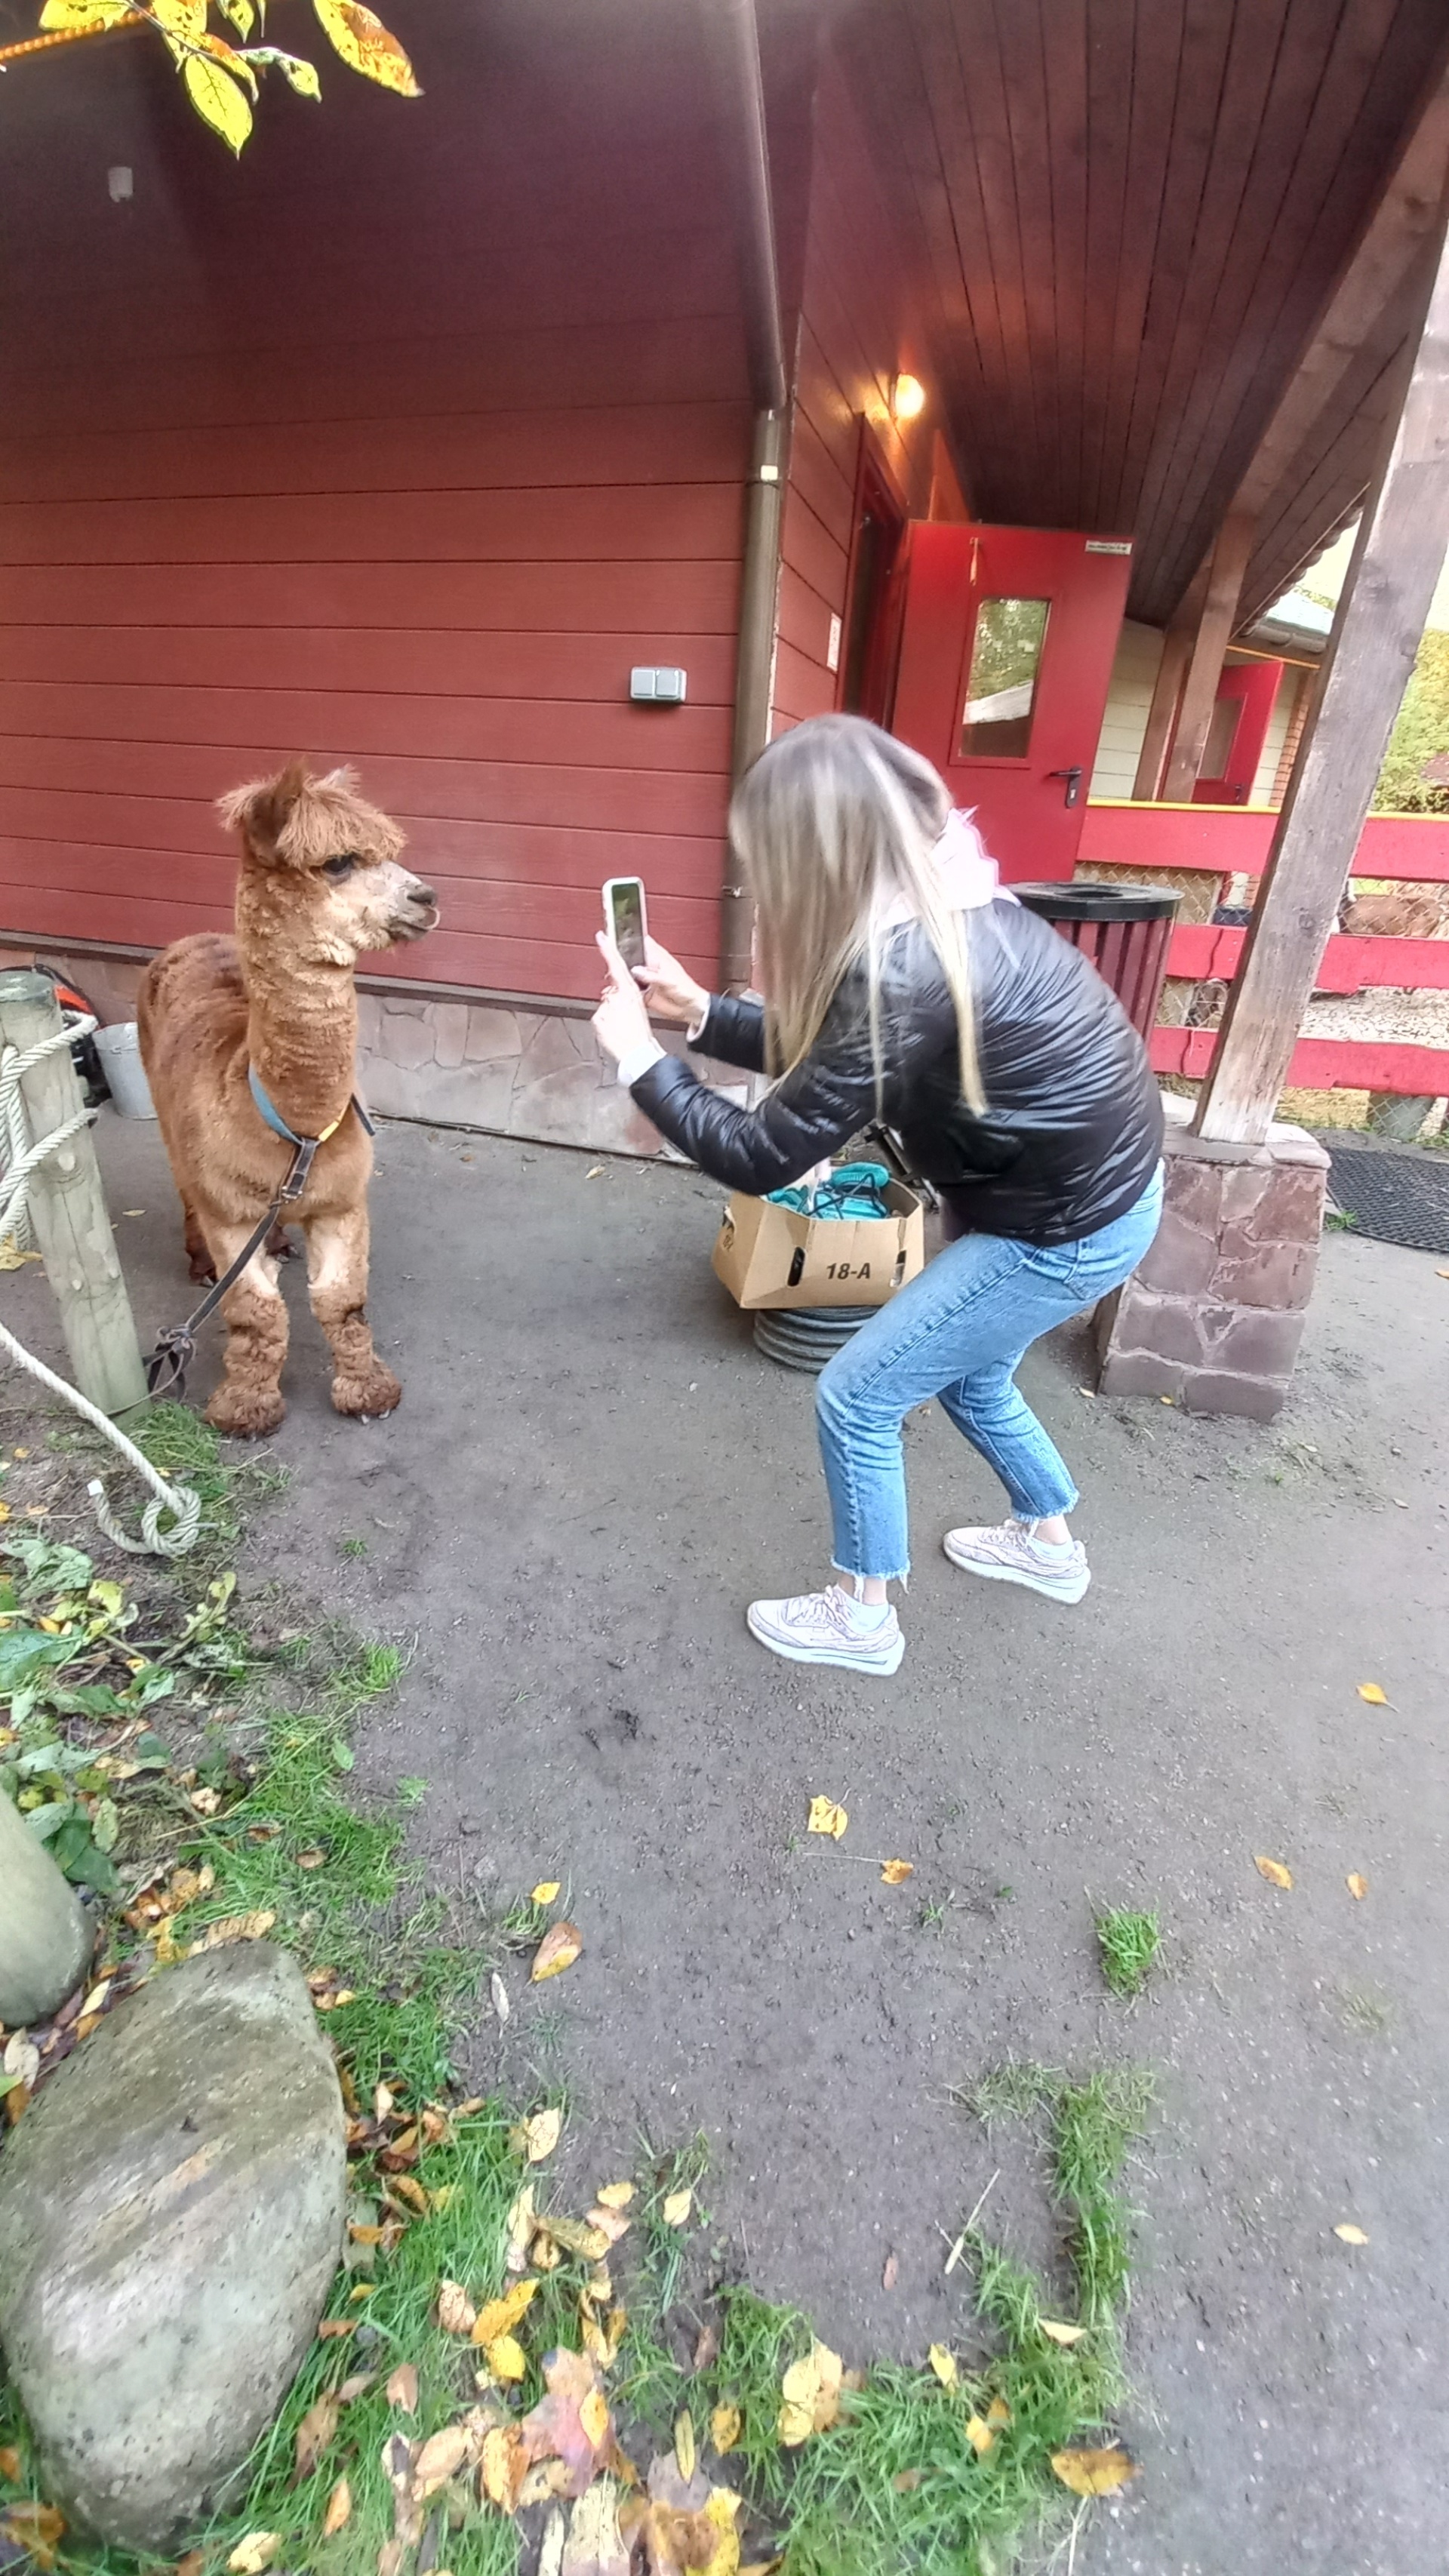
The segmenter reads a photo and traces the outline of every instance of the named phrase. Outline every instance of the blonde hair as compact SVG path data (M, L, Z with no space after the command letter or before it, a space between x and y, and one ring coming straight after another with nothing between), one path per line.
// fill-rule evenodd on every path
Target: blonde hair
M865 967L869 1029L880 1115L884 1082L880 1018L881 959L889 929L905 915L917 917L936 954L956 1010L962 1096L978 1115L985 1106L976 1047L965 917L950 901L932 854L952 811L948 789L929 762L864 718L837 713L808 720L767 746L741 781L730 807L730 832L755 898L770 1070L783 1076L810 1053L843 978L860 963Z

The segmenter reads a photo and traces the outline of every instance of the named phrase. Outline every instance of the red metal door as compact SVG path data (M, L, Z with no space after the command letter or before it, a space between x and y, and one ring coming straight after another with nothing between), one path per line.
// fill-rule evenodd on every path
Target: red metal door
M1246 804L1249 800L1285 666L1281 660L1267 659L1225 665L1218 686L1213 718L1192 800L1212 804Z
M987 847L1007 878L1046 879L1072 876L1125 601L1130 565L1130 542L1056 531L917 522L910 527L907 593L892 729L939 767L959 805L974 810Z

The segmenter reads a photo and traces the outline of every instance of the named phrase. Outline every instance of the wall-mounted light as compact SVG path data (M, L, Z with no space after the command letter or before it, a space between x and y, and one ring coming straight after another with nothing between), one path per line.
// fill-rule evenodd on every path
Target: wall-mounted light
M918 417L925 408L927 397L924 385L913 375L901 372L893 381L890 397L891 416L899 423L908 422Z

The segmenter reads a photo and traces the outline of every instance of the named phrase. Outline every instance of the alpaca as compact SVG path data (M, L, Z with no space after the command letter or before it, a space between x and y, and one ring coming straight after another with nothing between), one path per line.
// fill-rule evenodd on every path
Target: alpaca
M140 1047L183 1212L193 1275L221 1275L247 1241L292 1161L294 1147L265 1120L253 1094L251 1076L295 1137L322 1138L304 1190L286 1216L305 1236L310 1304L332 1347L334 1407L351 1416L386 1414L400 1402L401 1386L376 1355L365 1313L369 1250L367 1191L373 1160L370 1134L354 1108L357 959L362 953L421 938L439 919L433 890L397 863L404 837L392 820L358 796L354 774L344 768L315 779L297 759L273 779L243 786L220 800L219 813L242 841L234 939L207 932L179 940L148 966L138 996ZM227 1335L223 1376L206 1416L223 1433L249 1438L270 1432L285 1416L280 1381L288 1344L288 1315L276 1281L275 1236L253 1258L221 1304Z

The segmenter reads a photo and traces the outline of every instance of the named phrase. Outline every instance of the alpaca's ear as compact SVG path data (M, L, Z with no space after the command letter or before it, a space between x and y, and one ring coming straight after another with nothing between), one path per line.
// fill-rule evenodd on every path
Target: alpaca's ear
M261 860L276 860L279 839L310 781L303 758L297 756L274 779L250 783L219 798L217 809L225 826L239 830L247 847Z

